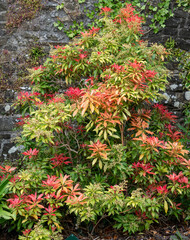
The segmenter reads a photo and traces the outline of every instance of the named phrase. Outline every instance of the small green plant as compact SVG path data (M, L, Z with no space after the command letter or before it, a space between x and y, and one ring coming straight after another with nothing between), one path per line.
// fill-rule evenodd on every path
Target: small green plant
M168 50L169 50L170 54L168 57L168 60L177 63L177 67L180 73L179 77L183 80L184 88L187 88L185 89L190 90L190 53L187 51L177 48L177 44L174 39L170 38L166 41L165 45Z
M127 1L113 0L100 0L94 4L94 10L90 11L84 8L84 11L89 19L92 20L88 25L88 27L101 27L102 23L98 21L99 17L99 13L100 13L102 8L107 7L111 8L110 17L114 19L118 12L120 8L124 7L125 3L131 4L136 7L136 11L141 14L145 21L148 19L152 22L148 26L156 33L161 29L165 27L166 20L173 16L174 16L174 12L177 8L181 7L188 12L189 8L189 0L178 0L173 8L171 8L171 0L160 0L154 4L152 4L152 1L146 0L136 0L132 1L126 0ZM60 30L62 30L66 33L68 37L72 38L78 35L86 30L87 26L84 26L82 23L74 22L67 30L64 25L60 20L53 24ZM86 2L84 0L78 0L78 4ZM151 15L151 20L149 19ZM59 9L59 4L58 7Z
M59 4L61 5L57 5L56 9L59 10L64 8L64 3Z
M3 179L0 183L0 203L1 201L0 206L0 223L2 224L8 220L10 220L14 218L14 217L12 213L8 207L6 203L6 199L5 201L4 197L9 191L9 178L7 178Z
M40 221L34 226L33 230L29 229L27 229L24 231L22 236L19 236L19 240L62 240L63 238L63 236L58 232L53 229L51 230L47 230L49 229L43 228L43 227Z
M113 17L113 18L117 15L118 11L120 8L125 6L125 3L124 3L119 0L108 0L110 1L105 0L101 0L94 4L94 10L89 11L84 8L84 12L85 12L87 17L91 20L92 20L91 23L88 24L88 26L85 26L83 22L79 22L73 21L73 24L67 29L65 28L64 23L62 23L59 19L58 21L54 23L54 26L58 28L59 30L63 30L67 35L68 37L72 38L78 35L82 32L85 32L87 28L97 27L97 28L102 26L102 23L98 21L99 17L99 13L101 10L101 8L106 7L112 8L111 17ZM78 4L85 3L85 0L78 0Z
M29 51L29 55L31 62L35 65L39 64L39 62L43 56L44 56L46 55L43 49L40 45L36 44L36 46L32 47Z
M165 42L165 45L167 49L174 50L175 46L176 48L176 43L174 39L171 37Z
M181 130L182 132L183 130L184 136L181 140L181 142L185 145L188 150L190 150L190 104L186 104L185 107L184 112L185 116L185 120L183 125L178 125Z
M181 79L182 80L184 89L188 91L190 90L190 53L184 50L182 50L176 47L177 43L174 41L175 40L171 38L167 40L165 44L166 47L170 53L170 55L166 58L170 61L176 64L176 68L177 68L179 72L179 76ZM184 110L185 118L183 126L182 125L178 125L179 128L183 131L184 135L184 137L180 140L187 148L189 150L190 139L190 135L189 131L190 127L190 106L188 102L186 105L185 103Z
M182 59L181 60L179 64L180 76L183 80L184 86L187 90L190 90L190 54L189 52L185 52Z
M190 10L190 1L188 0L177 0L178 5L179 7L183 7L183 9L189 12Z

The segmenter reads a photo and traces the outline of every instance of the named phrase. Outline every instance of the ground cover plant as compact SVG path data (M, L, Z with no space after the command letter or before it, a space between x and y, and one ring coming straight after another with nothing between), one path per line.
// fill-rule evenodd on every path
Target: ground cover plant
M60 18L54 23L54 27L58 28L60 31L64 31L67 35L71 39L82 31L86 31L85 30L87 26L91 28L94 27L98 28L102 26L102 24L99 20L99 12L101 8L108 7L112 9L110 15L113 19L118 13L119 9L125 7L125 2L130 3L135 7L139 14L141 14L147 23L149 30L146 32L152 31L155 33L157 33L166 26L166 20L174 16L175 11L178 9L182 9L185 11L189 12L190 9L189 0L178 0L174 1L168 0L159 0L155 1L143 0L135 0L131 1L129 0L125 1L117 0L102 0L94 1L94 5L93 9L89 9L86 6L87 0L78 0L82 12L86 15L88 24L83 21L79 20L73 21L73 24L68 27ZM64 9L64 3L62 2L57 6L57 10Z
M148 229L153 222L159 222L159 218L176 218L187 222L189 218L189 208L188 203L190 183L190 162L187 151L179 140L184 137L175 125L176 116L169 112L165 106L157 103L161 97L160 91L166 88L168 72L164 65L164 58L168 53L163 46L155 44L150 45L139 39L143 33L141 28L142 20L135 12L134 8L130 4L126 5L113 20L108 15L112 11L108 6L101 9L103 28L93 28L83 33L66 46L56 46L50 51L50 56L43 65L33 68L30 75L32 92L19 92L15 106L21 111L22 115L17 124L23 129L18 143L24 146L21 168L17 170L9 165L0 167L2 173L0 191L3 205L0 209L7 212L7 219L0 213L0 221L21 233L18 239L62 239L60 234L69 216L76 227L92 225L91 234L95 232L98 224L107 221L114 227L130 234Z

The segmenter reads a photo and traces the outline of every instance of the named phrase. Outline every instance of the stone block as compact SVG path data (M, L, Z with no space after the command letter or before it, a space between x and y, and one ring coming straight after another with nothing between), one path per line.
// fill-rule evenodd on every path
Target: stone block
M18 151L10 151L15 148L16 149L14 145L14 143L5 143L3 146L2 152L0 158L1 156L1 160L3 158L4 160L8 159L9 160L17 159L18 157Z
M4 98L4 102L9 103L13 103L15 99L15 92L10 90L6 90L8 91L5 91Z
M11 117L5 117L1 116L0 119L0 131L12 131L14 127L14 122L15 118Z
M4 45L5 44L7 45L3 46L9 51L16 51L18 47L19 46L14 45L10 43L10 44L6 44L7 43L7 39L5 37L5 40L3 44L2 45ZM1 48L1 38L0 40L0 46Z
M164 30L164 34L166 34L172 36L176 36L178 32L177 28L170 27L166 27Z
M188 12L184 11L180 9L178 9L175 13L174 17L177 18L184 18L188 17Z
M190 39L190 29L186 28L182 28L184 29L180 29L179 32L178 37L184 39Z
M190 39L185 40L180 38L177 39L178 45L178 47L184 50L185 50L189 51L190 47Z
M0 14L0 21L5 21L6 19L6 11L1 11Z
M0 133L0 141L3 140L7 140L11 139L11 133Z
M185 27L190 29L190 16L185 22Z
M176 28L174 27L178 28L177 27L180 23L180 21L179 20L174 18L171 18L166 21L166 26L169 27Z
M190 91L186 91L185 94L185 99L189 101L190 99Z
M183 102L184 102L184 93L182 92L177 92L175 93L176 99L176 101Z
M1 1L0 4L0 10L3 11L7 10L8 6L7 7L7 2L5 2Z
M0 49L1 47L1 46L5 45L7 42L7 37L5 36L6 37L1 37L0 40ZM1 31L0 29L0 32L5 31L3 30Z
M5 36L6 32L6 29L0 29L0 37L1 37Z
M56 1L48 0L42 0L42 4L43 8L52 7L56 7L57 5Z
M14 143L6 143L4 144L3 145L3 149L2 153L5 154L7 154L10 149L14 146Z
M178 90L178 85L176 84L172 84L171 86L170 84L170 88L173 92L175 89L175 92L177 88Z
M0 104L0 115L10 115L11 114L13 109L12 110L11 105L13 104L9 103L10 104L6 103L4 104Z

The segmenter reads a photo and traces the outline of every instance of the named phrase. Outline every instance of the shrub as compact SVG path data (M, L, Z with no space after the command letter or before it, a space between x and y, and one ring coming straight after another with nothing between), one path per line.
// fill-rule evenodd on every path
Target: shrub
M161 214L168 216L174 216L179 219L184 218L188 219L188 210L187 200L189 196L189 167L188 152L179 141L182 135L175 126L176 117L162 105L151 103L161 97L160 90L164 90L167 80L168 72L164 66L164 58L167 53L163 46L155 44L151 45L140 40L142 19L134 13L134 8L128 3L125 8L120 10L119 15L113 20L109 18L110 8L102 8L104 28L100 29L93 28L81 34L81 38L77 38L67 46L55 46L45 64L31 70L32 93L20 93L17 100L16 106L20 106L23 116L26 112L30 116L21 118L19 124L23 128L20 142L24 145L25 149L23 161L25 169L18 171L10 183L8 202L15 216L14 225L19 229L29 229L40 220L41 233L49 235L49 231L62 231L61 219L69 212L77 217L77 222L94 223L92 234L98 223L105 218L110 218L115 227L131 233L148 229L152 222L157 222ZM65 84L70 88L65 90ZM31 234L35 236L35 229Z

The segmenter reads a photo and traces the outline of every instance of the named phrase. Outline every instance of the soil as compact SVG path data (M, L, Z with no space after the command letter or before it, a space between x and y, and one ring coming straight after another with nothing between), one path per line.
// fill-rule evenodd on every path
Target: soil
M89 232L86 231L86 229L80 229L76 230L72 229L72 227L69 229L65 228L63 231L63 235L64 239L65 240L72 234L77 238L80 240L190 240L190 225L177 223L175 225L170 223L164 223L166 224L158 225L152 225L150 229L150 230L144 232L131 235L130 236L127 232L125 233L118 231L110 227L107 227L103 229L100 228L102 227L97 228L93 235ZM1 230L0 235L0 240L18 240L17 233L13 232L9 233L5 230Z
M100 231L92 236L91 237L90 233L88 237L81 236L81 235L74 232L72 234L76 236L79 240L190 240L190 226L186 225L177 224L177 225L166 224L166 226L155 225L151 226L150 230L145 232L130 235L126 232L127 233L120 232L112 228L111 227L106 229L106 228ZM68 237L68 234L67 236L64 237Z

